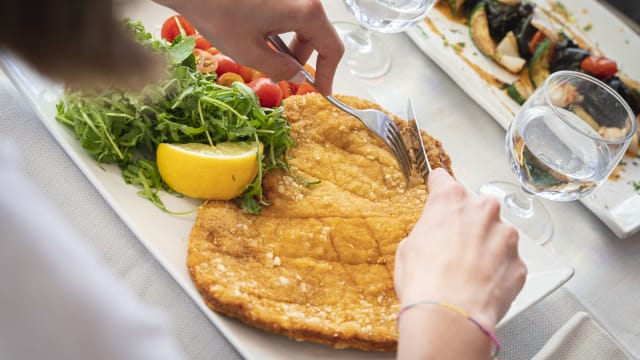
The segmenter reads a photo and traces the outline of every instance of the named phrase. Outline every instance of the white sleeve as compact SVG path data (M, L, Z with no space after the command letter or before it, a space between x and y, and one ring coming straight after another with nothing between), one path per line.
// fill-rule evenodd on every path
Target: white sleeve
M73 360L78 359L109 360L116 359L155 360L184 358L170 329L168 320L164 314L138 301L133 293L102 265L100 260L77 235L56 210L21 171L15 155L15 148L0 139L0 359L24 359Z

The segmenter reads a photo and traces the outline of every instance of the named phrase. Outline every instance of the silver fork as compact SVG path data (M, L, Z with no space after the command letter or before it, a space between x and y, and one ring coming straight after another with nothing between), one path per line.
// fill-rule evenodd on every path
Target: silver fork
M383 112L375 109L365 109L361 110L350 107L331 96L323 95L328 101L338 108L360 120L366 127L383 140L393 153L407 183L408 184L410 180L411 168L411 162L406 145L395 122ZM268 40L281 52L295 58L295 56L279 36L274 34L268 36ZM303 72L307 81L315 87L315 80L306 69L303 68Z

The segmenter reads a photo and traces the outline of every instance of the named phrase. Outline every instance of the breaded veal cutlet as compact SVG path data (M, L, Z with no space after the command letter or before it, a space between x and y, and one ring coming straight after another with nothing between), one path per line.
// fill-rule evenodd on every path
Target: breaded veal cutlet
M415 171L408 188L392 154L382 141L369 131L356 119L338 110L317 94L289 97L283 104L297 145L290 153L289 161L292 173L320 184L305 186L284 171L273 171L264 178L264 191L271 204L258 216L246 215L233 202L211 201L201 208L190 236L187 264L193 281L211 309L267 331L282 334L294 339L316 342L339 348L351 347L366 350L388 351L396 348L397 334L395 318L399 305L393 284L394 255L397 245L411 230L418 218L428 195L426 186ZM423 132L422 138L427 147L429 159L433 167L443 167L452 172L450 160L439 141ZM356 108L381 108L375 104L355 97L339 96L341 100ZM394 118L410 147L417 150L417 141L411 141L405 121Z

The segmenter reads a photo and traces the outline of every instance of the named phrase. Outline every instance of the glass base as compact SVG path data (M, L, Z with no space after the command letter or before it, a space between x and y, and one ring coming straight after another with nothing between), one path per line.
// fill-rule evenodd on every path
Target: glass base
M539 200L524 192L521 187L515 185L507 182L495 181L482 185L479 191L480 194L490 196L498 199L501 204L501 216L503 220L510 223L516 227L522 235L527 237L538 244L542 245L549 241L553 232L552 222L548 212L544 206Z
M381 77L387 73L391 66L391 55L380 38L373 32L353 23L345 22L334 22L333 24L345 47L345 52L342 59L352 75L362 78L372 79Z

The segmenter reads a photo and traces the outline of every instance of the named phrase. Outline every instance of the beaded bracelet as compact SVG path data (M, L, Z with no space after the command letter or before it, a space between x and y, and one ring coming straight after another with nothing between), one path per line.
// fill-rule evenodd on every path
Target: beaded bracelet
M500 345L495 335L482 326L478 321L471 317L468 313L454 305L447 303L436 301L428 300L420 301L413 303L408 304L400 308L396 320L398 323L401 315L406 311L418 305L437 305L445 308L465 318L474 324L480 331L486 335L494 346L494 351L490 359L497 359L497 356L500 350Z

